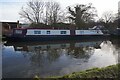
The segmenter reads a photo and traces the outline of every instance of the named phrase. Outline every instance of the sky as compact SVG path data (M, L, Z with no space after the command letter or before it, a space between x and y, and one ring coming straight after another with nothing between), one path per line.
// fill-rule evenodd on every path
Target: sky
M55 1L59 3L60 3L62 9L64 9L68 6L72 6L76 4L85 4L92 3L94 7L95 7L97 11L98 17L101 17L104 12L108 11L112 11L113 13L117 13L118 11L118 3L120 0L43 0L46 1ZM30 1L28 0L0 0L0 21L5 21L16 22L17 20L22 21L22 19L20 17L19 13L21 9L22 6L25 6L27 1Z

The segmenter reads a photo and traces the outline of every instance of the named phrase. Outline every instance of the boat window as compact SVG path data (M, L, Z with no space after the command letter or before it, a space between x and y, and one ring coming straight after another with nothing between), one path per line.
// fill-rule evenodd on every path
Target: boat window
M22 30L15 30L15 33L18 34L22 34Z
M66 31L61 31L61 34L66 34Z
M41 31L34 31L34 34L41 34Z
M50 31L47 31L47 34L50 34Z
M84 34L84 31L80 31L80 34Z

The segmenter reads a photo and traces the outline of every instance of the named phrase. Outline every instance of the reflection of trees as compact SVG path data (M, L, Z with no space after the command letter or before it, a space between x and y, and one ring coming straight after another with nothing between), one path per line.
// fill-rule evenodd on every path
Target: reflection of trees
M62 54L61 53L64 53L64 52L61 51L63 50L61 49L65 49L62 51L66 50L65 51L65 55L66 53L67 55L65 56L69 56L68 55L73 58L80 59L85 59L87 61L94 52L94 48L89 46L94 46L94 47L99 44L97 44L90 42L86 42L88 43L84 42L83 43L81 42L82 43L77 42L77 46L76 47L76 42L72 42L68 43L66 43L62 44L64 43L59 44L61 43L57 44L47 44L43 45L39 44L40 45L36 44L38 45L30 45L32 46L28 45L28 47L26 44L26 48L24 45L24 50L22 51L27 50L25 54L25 51L24 53L22 52L25 58L27 55L27 59L28 57L33 65L44 66L46 64L51 64L51 63L56 61Z
M107 53L112 54L115 58L117 62L119 58L119 53L120 49L118 45L118 41L117 43L116 40L112 40L114 41L103 41L100 46L102 47L100 48L104 51L107 51Z
M30 57L31 62L36 65L41 66L39 65L43 65L43 63L44 59L43 61L44 57L39 53L38 54L34 54L31 56Z
M115 47L118 48L120 47L120 39L113 39L110 41L114 44L113 45L117 46Z
M60 55L57 49L50 49L44 50L37 48L38 49L34 49L34 51L33 55L30 56L30 61L31 59L32 64L37 65L42 67L43 66L46 64L50 64L55 61L60 57Z
M77 48L73 47L75 48L69 48L68 51L68 55L71 55L69 56L79 59L83 58L81 59L85 58L83 59L89 59L92 54L93 54L94 50L93 48L89 47L75 47Z
M60 55L57 49L50 49L49 51L48 49L48 53L47 57L50 61L54 61L60 57Z

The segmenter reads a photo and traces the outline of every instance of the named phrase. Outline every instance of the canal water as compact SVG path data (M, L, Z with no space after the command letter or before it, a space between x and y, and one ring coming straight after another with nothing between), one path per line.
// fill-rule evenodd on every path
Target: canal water
M118 39L113 39L115 40L105 40L87 41L63 41L57 42L59 41L53 42L31 42L27 43L21 42L6 42L2 44L2 74L3 78L32 78L36 76L36 75L41 77L60 76L71 73L76 72L82 71L88 69L90 69L96 67L103 67L115 64L119 63L118 62L118 55L120 50L119 41Z

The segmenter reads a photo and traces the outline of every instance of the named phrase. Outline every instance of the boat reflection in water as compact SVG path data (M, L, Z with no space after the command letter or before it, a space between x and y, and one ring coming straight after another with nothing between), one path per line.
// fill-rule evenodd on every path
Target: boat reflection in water
M117 57L118 55L118 51L115 45L110 41L95 41L85 42L73 41L65 42L60 41L62 42L54 42L34 43L6 43L3 50L3 77L7 78L9 77L13 78L17 77L21 77L28 78L33 77L36 75L40 76L41 77L56 76L60 76L74 72L80 71L95 67L102 67L118 63ZM8 66L10 67L7 67Z

